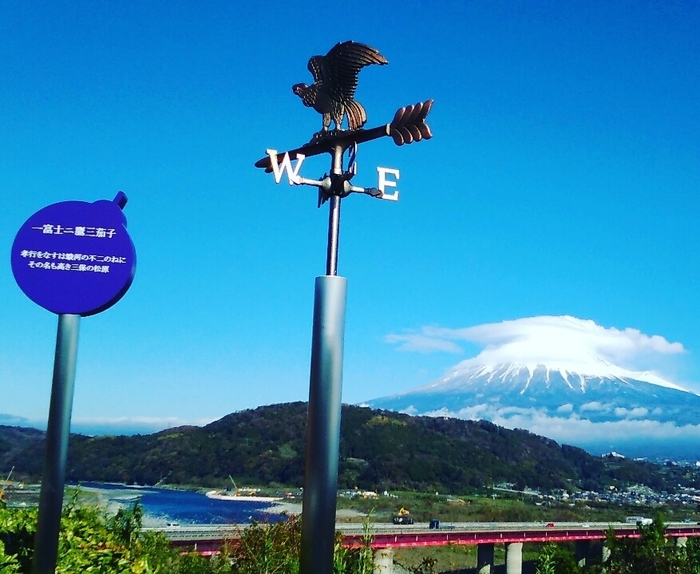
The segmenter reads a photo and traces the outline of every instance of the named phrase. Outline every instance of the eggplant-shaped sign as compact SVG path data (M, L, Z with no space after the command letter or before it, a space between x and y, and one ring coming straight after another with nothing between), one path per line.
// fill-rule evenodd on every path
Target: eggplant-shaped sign
M22 291L35 303L56 314L73 314L88 316L104 311L120 300L132 284L136 268L136 251L126 228L126 219L122 211L127 201L126 195L120 191L114 200L102 200L91 203L79 201L67 201L50 205L38 211L27 220L16 235L11 254L11 264L15 279Z

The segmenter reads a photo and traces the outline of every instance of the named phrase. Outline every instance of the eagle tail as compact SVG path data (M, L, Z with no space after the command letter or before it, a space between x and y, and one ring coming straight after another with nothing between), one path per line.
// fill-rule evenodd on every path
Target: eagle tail
M367 120L366 112L363 106L355 100L351 100L346 103L346 112L348 120L348 126L350 130L354 130L362 128L365 124Z

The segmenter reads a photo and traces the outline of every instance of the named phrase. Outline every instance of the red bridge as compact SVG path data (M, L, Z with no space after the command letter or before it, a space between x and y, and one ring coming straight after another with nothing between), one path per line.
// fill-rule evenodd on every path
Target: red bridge
M561 523L544 525L540 523L469 523L441 524L439 528L430 529L426 523L400 526L376 523L370 527L371 546L375 551L375 564L388 574L392 572L393 548L450 545L477 545L477 570L486 572L485 566L494 567L494 546L499 543L506 546L506 574L520 574L522 570L522 543L543 543L576 542L576 559L581 563L604 560L605 550L602 543L612 527L618 537L640 537L636 525L624 523ZM156 530L164 532L174 546L195 551L207 555L216 554L225 540L238 539L245 526L182 526L147 530ZM349 547L361 547L364 543L365 534L361 524L337 524L337 530L343 534L344 546ZM700 526L683 523L668 523L666 537L675 538L677 544L685 544L688 537L700 536Z
M469 544L473 545L490 544L567 542L585 540L604 540L610 528L614 529L617 536L638 538L639 534L636 525L624 523L560 523L547 527L540 523L458 523L441 526L437 529L430 529L425 525L416 525L399 527L384 525L373 525L371 547L376 548L389 548L446 545L451 544ZM667 527L667 537L682 538L700 536L700 525L692 525L684 523L670 523ZM362 546L363 532L356 526L349 528L345 525L337 525L338 530L344 533L344 544L349 547Z

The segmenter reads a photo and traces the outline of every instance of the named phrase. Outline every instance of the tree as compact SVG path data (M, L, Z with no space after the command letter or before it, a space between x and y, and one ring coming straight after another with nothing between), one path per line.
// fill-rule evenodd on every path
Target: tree
M663 517L659 514L654 519L651 524L645 525L638 523L639 538L632 538L628 537L616 538L612 530L608 534L606 543L610 551L610 557L606 564L606 571L612 574L677 574L694 573L698 571L688 562L688 554L685 548L677 547L667 540L665 536L666 528Z
M581 574L582 570L577 564L573 555L570 550L560 545L552 544L547 544L543 549L538 559L536 574Z

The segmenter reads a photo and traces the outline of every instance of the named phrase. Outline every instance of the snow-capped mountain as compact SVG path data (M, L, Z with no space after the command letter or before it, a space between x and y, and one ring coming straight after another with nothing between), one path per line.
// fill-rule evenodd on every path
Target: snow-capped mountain
M400 351L461 353L463 341L483 348L477 356L463 361L449 370L444 377L420 388L370 401L369 406L414 414L488 420L505 427L526 429L564 443L581 446L596 454L615 450L629 456L685 456L700 460L700 396L653 372L629 367L669 365L674 357L688 353L680 342L672 342L659 335L647 335L634 328L603 327L591 320L567 316L537 316L455 329L432 326L387 336L386 342L397 344Z
M369 406L417 414L442 414L467 418L491 418L495 415L507 416L508 412L523 415L520 411L534 409L541 415L576 417L594 422L617 422L621 420L646 419L679 424L700 424L700 397L650 372L635 372L601 361L597 364L497 364L491 365L461 364L442 379L425 386L404 393L370 401Z
M700 396L653 373L628 370L599 358L577 363L556 361L542 362L518 362L485 364L476 358L462 362L440 379L425 386L395 395L368 401L368 406L418 415L445 416L468 419L484 419L509 428L523 428L568 444L574 444L598 453L616 449L633 456L679 456L698 457L700 453Z

